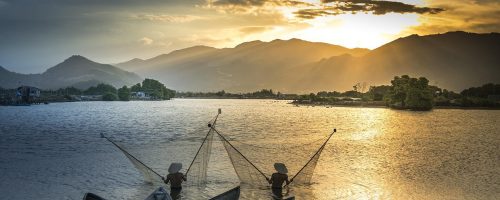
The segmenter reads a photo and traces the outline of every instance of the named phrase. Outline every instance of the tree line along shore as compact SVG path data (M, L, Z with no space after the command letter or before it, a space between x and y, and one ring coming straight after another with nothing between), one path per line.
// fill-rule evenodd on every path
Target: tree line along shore
M62 88L57 90L42 90L32 87L26 86L22 86L16 89L4 89L0 88L0 105L8 105L22 103L58 102L87 101L119 101L142 100L168 100L174 97L176 92L173 90L166 88L165 85L158 81L153 79L146 79L130 87L124 86L120 88L116 88L111 85L103 83L88 88L83 90L73 87ZM29 92L24 95L25 88L29 88Z
M393 77L391 85L369 86L364 83L358 83L353 86L353 90L343 92L331 91L324 91L307 94L286 94L279 92L275 92L271 89L263 89L259 91L246 93L232 93L224 91L212 92L181 92L170 89L160 82L153 79L147 79L130 87L125 86L118 88L102 83L84 90L73 87L62 88L57 90L40 90L40 97L36 102L97 101L119 101L142 100L168 100L172 98L196 98L219 99L265 99L292 100L292 104L301 105L347 106L356 107L388 107L396 109L419 110L423 111L435 108L475 108L500 109L500 84L487 83L481 86L468 88L458 93L430 85L426 77L413 78L407 75ZM16 89L0 89L0 105L7 105L15 100Z
M458 93L430 85L428 79L424 77L414 78L407 75L400 76L402 77L397 76L391 81L391 85L371 86L367 89L365 84L359 83L353 86L353 90L342 92L328 92L324 91L307 95L300 95L300 98L296 99L293 103L299 105L320 105L343 106L378 107L388 107L396 109L400 109L420 111L432 110L434 108L471 108L500 109L500 84L494 84L490 83L477 87L472 87L464 90Z

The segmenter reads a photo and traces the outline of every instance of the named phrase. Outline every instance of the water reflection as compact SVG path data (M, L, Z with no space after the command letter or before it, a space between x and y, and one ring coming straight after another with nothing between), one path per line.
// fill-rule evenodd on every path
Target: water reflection
M301 199L494 199L500 196L500 153L498 149L500 142L500 111L462 110L435 110L431 112L412 112L373 108L346 108L296 107L283 102L256 100L175 100L162 102L101 102L65 103L26 107L0 107L0 191L5 199L53 199L54 195L62 199L80 199L84 192L91 191L110 199L142 199L157 187L145 184L140 173L112 146L98 137L101 132L121 142L146 163L160 172L166 174L169 162L189 163L204 135L207 121L212 118L220 107L223 111L219 123L220 130L232 139L262 146L273 146L276 142L289 144L304 143L324 138L334 127L339 131L322 153L313 178L314 184L304 187L293 187L291 191ZM209 171L210 184L205 188L186 188L183 192L188 199L206 199L238 184L238 180L224 149L220 143L214 142ZM270 191L243 187L242 199L268 199ZM291 170L305 161L298 159L289 161ZM317 147L309 147L297 152L297 156L314 151ZM261 154L262 159L272 159L273 155ZM19 188L25 188L27 192L17 192Z

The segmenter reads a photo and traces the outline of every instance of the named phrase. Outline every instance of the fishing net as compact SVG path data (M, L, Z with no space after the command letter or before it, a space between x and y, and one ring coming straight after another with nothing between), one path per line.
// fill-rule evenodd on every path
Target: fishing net
M322 152L324 148L324 146L322 146L317 152L303 168L293 177L292 176L293 181L292 184L299 185L301 185L310 184L312 179L313 174L317 163Z
M139 160L134 156L125 150L122 146L101 134L101 137L105 138L119 149L129 160L139 172L143 175L145 182L153 184L160 183L161 183L161 178L162 176Z
M306 139L296 140L292 138L284 138L280 140L262 141L257 140L242 142L236 139L232 138L227 134L223 134L219 130L215 129L221 139L228 154L235 170L241 182L259 187L264 187L269 185L265 178L270 178L272 174L276 172L274 168L274 163L283 163L287 166L288 170L289 179L293 179L292 183L297 185L310 184L312 179L313 173L322 151L327 143L331 135L311 137Z
M269 184L267 184L266 175L262 172L249 160L240 152L235 148L221 135L219 136L228 154L232 164L238 177L242 183L245 183L257 186L265 186Z
M150 168L148 167L140 161L130 154L122 150L122 151L131 162L134 166L143 176L146 183L154 184L161 183L161 176L154 171Z
M207 181L207 171L211 152L212 146L213 136L214 134L212 129L210 129L207 134L201 145L190 166L186 172L187 181L186 184L191 185L199 186L203 186Z
M185 135L195 135L202 134L203 131L207 134L200 140L199 137L195 137L191 138L195 144L199 141L199 147L197 152L196 150L196 154L191 162L185 174L188 181L184 183L188 185L203 186L207 181L207 172L212 146L213 136L214 134L212 129L205 126L201 129L197 129ZM111 139L101 134L101 137L105 138L119 149L131 162L134 166L143 176L145 182L157 184L162 182L162 176L156 171L145 164L136 157L123 148L121 144L111 140ZM215 126L217 118L217 116L208 123Z

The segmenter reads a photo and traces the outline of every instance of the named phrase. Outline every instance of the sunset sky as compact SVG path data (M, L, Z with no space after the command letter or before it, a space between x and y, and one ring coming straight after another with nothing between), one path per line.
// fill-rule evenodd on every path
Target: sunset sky
M37 73L42 72L75 53L103 63L113 63L125 61L134 58L148 58L177 49L198 45L205 45L221 48L234 46L245 41L299 38L304 40L330 43L350 47L376 48L399 37L415 34L423 35L458 30L474 32L500 32L500 0L404 0L382 1L359 0L192 0L5 0L0 0L0 65L12 71L24 73Z

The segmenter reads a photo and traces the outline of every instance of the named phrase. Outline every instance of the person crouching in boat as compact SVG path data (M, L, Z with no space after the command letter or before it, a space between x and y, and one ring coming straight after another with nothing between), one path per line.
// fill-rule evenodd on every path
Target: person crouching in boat
M269 179L266 178L270 185L271 183L272 185L272 191L274 195L278 197L282 197L283 196L282 193L283 183L285 183L288 185L290 182L287 175L288 171L286 166L282 163L275 163L274 166L277 172L272 174L271 178Z
M163 179L164 183L166 184L170 183L171 188L171 192L170 194L173 199L178 199L180 195L180 193L182 189L182 183L183 181L187 181L186 177L180 172L179 172L182 168L182 164L180 163L171 163L171 164L168 170L169 174L164 178Z

